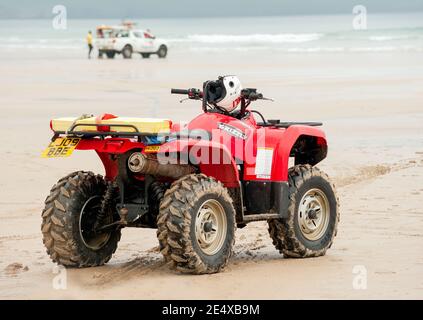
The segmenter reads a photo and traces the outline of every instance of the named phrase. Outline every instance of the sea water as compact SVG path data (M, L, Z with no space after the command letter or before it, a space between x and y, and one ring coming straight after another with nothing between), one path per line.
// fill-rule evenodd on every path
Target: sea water
M336 15L257 17L211 18L199 18L133 19L137 24L136 28L149 29L158 37L167 41L171 51L178 53L191 53L199 51L221 53L233 51L249 51L253 52L274 51L282 53L317 54L344 52L423 52L423 13L403 13L399 14L368 14L367 19L367 28L356 30L353 24L354 14ZM55 58L76 57L85 58L86 45L84 39L89 29L95 34L96 25L118 25L121 21L114 19L73 20L69 18L65 29L54 29L53 19L35 20L0 20L0 57L14 57L43 56Z

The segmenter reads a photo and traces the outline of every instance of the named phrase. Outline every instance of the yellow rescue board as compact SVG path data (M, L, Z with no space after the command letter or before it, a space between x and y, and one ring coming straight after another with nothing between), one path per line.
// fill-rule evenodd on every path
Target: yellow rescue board
M49 146L42 152L41 157L46 158L64 157L68 157L71 155L81 139L79 138L69 138L65 137L63 138L57 138L49 144Z
M65 132L69 130L73 125L78 124L74 131L97 131L97 128L92 124L111 126L111 131L118 132L135 132L134 126L140 133L150 133L154 134L163 133L168 133L170 129L171 120L150 118L140 118L118 117L112 119L100 120L95 117L91 117L80 119L73 117L67 117L63 118L52 119L52 128L54 131ZM119 124L126 125L119 128ZM127 125L130 125L134 127L129 127ZM89 124L86 126L83 124Z

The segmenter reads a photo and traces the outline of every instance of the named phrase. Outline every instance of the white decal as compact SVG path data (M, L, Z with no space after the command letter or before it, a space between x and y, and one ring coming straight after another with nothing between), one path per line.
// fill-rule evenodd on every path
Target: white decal
M246 139L246 135L240 130L230 125L219 122L218 124L218 128L237 138L243 139L244 140Z
M255 174L257 178L268 179L270 179L271 175L273 157L273 153L274 149L270 148L258 148L257 153L256 159Z

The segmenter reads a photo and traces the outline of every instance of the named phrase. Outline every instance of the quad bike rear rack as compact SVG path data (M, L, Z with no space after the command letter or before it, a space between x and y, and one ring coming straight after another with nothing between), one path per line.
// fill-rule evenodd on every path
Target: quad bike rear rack
M138 141L141 141L143 137L148 137L157 136L160 134L156 133L140 132L137 127L131 124L89 124L81 123L79 124L73 124L68 130L64 131L54 131L53 140L62 134L65 135L81 137L86 138L99 137L103 139L108 136L117 137L134 137L138 138ZM133 132L121 131L100 131L98 127L109 128L109 130L113 127L123 127L130 128L134 130ZM86 127L88 126L97 128L97 131L77 131L76 128L80 126Z

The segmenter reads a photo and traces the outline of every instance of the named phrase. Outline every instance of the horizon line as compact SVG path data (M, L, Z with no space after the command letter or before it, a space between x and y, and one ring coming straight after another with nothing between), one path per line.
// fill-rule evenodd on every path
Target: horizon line
M155 16L143 17L139 16L129 17L116 17L112 16L106 17L75 17L73 18L68 15L67 20L86 20L109 19L119 20L144 19L205 19L228 18L259 18L264 17L268 18L275 17L296 17L319 16L327 16L350 15L354 14L351 12L339 12L337 13L318 13L300 14L302 13L283 14L273 15L275 14L252 15L248 15L208 16ZM41 17L1 17L0 15L0 20L47 20L53 18L55 15L52 13L50 17L45 16ZM367 11L367 15L384 14L416 14L423 13L423 10L419 11L379 11L371 12Z

